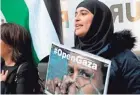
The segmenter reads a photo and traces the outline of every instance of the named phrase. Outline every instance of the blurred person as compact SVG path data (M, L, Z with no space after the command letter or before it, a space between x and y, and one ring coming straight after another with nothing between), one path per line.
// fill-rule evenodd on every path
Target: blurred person
M1 74L0 72L1 80L0 78L1 86L1 94L30 94L34 93L35 84L37 83L38 72L35 65L32 57L31 42L31 38L29 32L26 31L22 26L12 23L3 23L1 26L1 33L0 31L1 37L0 42L1 46L1 50L0 55L1 56L3 60L1 63ZM19 70L18 75L17 72L18 67L22 64L21 68Z

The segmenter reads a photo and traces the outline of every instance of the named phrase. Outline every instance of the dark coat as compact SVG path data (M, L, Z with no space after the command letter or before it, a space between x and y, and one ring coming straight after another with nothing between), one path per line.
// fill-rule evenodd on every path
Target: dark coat
M112 61L111 72L109 84L108 93L116 93L114 94L118 93L123 94L123 93L127 94L134 93L140 93L140 62L134 54L129 50L126 50L122 52L111 59Z
M10 68L8 67L3 66L5 65L2 66L2 70L7 70L8 68L8 75L7 79L4 83L4 81L1 82L1 93L4 94L32 94L36 83L37 83L37 77L38 73L36 69L36 67L31 64L30 64L28 62L24 62L20 64L23 64L20 69L17 75L17 70L19 65L16 65L12 67L9 67L12 68L13 69L9 69ZM18 78L17 77L17 81L15 81L15 80L16 74Z
M131 48L133 48L135 40L135 38L131 35L130 31L125 30L114 34L114 36L110 45L110 47L106 53L104 53L104 56L106 56L106 58L111 59L112 62L111 67L110 78L108 90L108 93L119 94L119 93L122 94L140 93L140 61L131 50Z

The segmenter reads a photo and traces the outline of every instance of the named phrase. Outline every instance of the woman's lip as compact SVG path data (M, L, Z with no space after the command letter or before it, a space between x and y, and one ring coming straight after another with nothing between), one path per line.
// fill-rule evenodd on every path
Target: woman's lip
M82 26L77 26L79 27L75 27L76 30L80 29Z
M84 25L81 24L75 24L75 27L82 26Z
M79 24L76 24L75 27L76 30L81 28L83 25Z

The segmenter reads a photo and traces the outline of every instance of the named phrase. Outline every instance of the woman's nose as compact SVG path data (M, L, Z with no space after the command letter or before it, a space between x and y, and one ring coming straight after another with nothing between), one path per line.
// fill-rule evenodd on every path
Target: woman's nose
M75 16L75 21L79 21L80 20L80 16L78 15Z

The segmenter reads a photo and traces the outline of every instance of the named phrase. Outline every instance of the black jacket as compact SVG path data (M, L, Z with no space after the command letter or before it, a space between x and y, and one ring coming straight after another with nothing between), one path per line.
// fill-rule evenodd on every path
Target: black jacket
M120 32L115 33L112 39L112 41L110 45L110 48L101 56L107 57L105 58L111 59L112 62L111 67L110 78L108 90L108 93L119 94L123 94L140 93L140 61L131 50L131 48L133 48L135 40L135 38L131 35L130 31L125 30Z
M23 64L20 69L18 73L18 75L17 73L17 69L19 65L11 66L13 67L8 67L3 65L2 68L2 70L8 70L8 76L6 81L4 82L3 80L1 83L1 93L4 94L32 94L36 83L37 83L37 77L38 73L35 67L36 66L34 66L31 64L27 62L24 62L20 64ZM17 77L17 81L15 81L15 79L16 73L18 78Z

